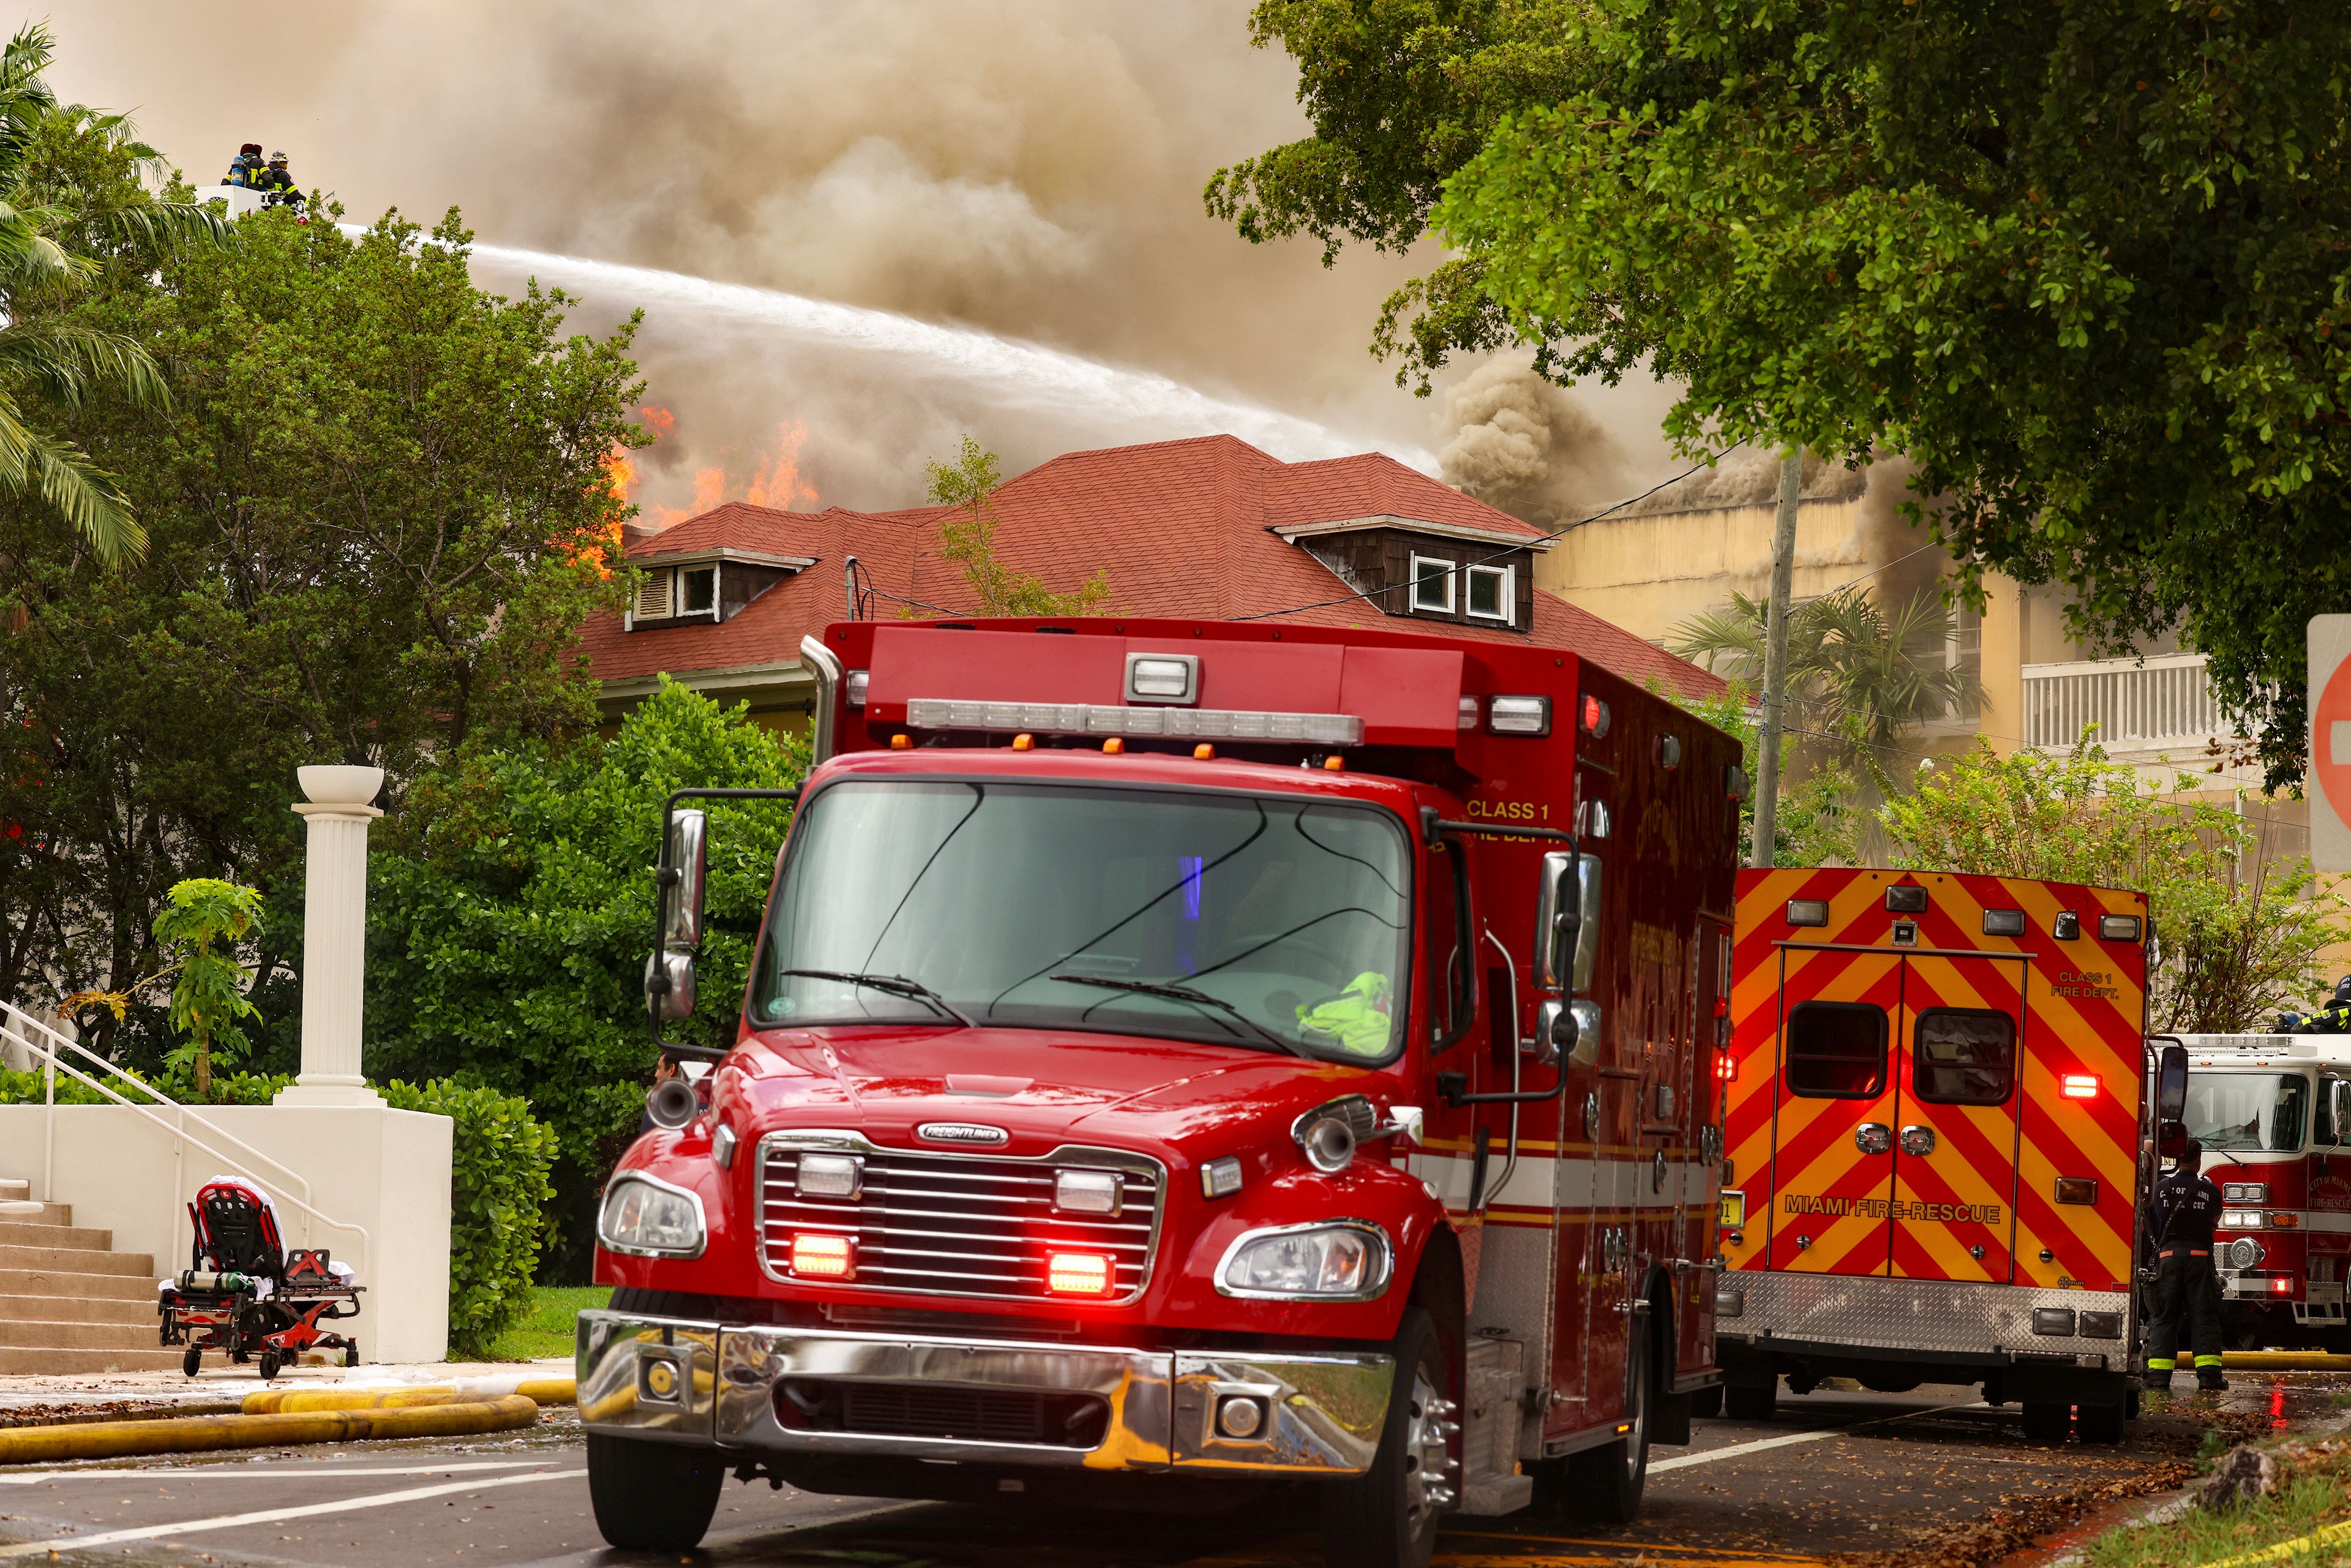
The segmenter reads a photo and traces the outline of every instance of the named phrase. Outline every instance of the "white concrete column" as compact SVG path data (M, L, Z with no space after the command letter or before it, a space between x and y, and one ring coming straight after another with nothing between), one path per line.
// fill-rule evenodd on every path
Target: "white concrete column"
M369 804L382 787L383 769L370 767L309 766L297 770L308 800L292 807L308 821L300 1071L296 1082L276 1095L277 1105L382 1106L386 1102L368 1085L361 1072L362 1014L368 828L380 810Z

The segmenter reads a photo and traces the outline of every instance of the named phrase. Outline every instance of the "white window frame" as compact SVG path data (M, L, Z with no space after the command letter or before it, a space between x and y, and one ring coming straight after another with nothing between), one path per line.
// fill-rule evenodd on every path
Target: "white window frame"
M1458 564L1449 559L1430 557L1414 553L1409 558L1407 591L1408 607L1413 612L1455 614L1458 597L1457 580L1459 570ZM1442 604L1424 602L1422 570L1424 564L1443 568L1444 596Z
M680 618L697 618L707 616L715 620L719 615L721 601L721 562L713 561L706 563L689 563L677 568L674 595L674 613ZM711 579L711 601L708 606L698 609L688 609L685 601L685 577L691 573L705 570L709 571Z
M1463 569L1466 579L1463 601L1466 614L1471 618L1510 623L1515 620L1515 567L1487 564L1472 564ZM1497 578L1499 581L1499 610L1491 612L1479 611L1475 607L1474 594L1469 586L1481 574Z

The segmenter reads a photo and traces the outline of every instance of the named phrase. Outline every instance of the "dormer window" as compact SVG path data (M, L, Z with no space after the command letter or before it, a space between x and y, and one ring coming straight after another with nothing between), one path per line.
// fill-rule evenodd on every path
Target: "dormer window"
M1414 612L1451 615L1455 609L1455 564L1452 560L1414 554L1411 559L1411 607Z
M730 620L773 586L814 563L812 559L756 553L721 546L695 559L637 559L643 576L627 616L628 630L690 624L721 623Z
M1508 622L1513 618L1516 607L1515 569L1508 566L1471 565L1466 569L1467 585L1467 612L1470 618Z

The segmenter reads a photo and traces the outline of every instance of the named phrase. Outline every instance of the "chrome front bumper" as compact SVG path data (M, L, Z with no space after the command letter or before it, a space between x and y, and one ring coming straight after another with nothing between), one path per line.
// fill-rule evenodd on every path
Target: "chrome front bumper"
M577 1347L578 1406L590 1431L699 1445L835 1456L867 1455L1103 1470L1276 1472L1291 1476L1363 1474L1374 1460L1394 1380L1393 1358L1384 1354L1158 1352L1073 1343L977 1341L718 1323L591 1311L580 1314ZM853 1385L989 1395L1031 1395L1100 1400L1108 1418L1092 1447L811 1427L778 1417L779 1385L789 1379L821 1386ZM1220 1436L1216 1411L1231 1396L1255 1400L1263 1418L1250 1438Z

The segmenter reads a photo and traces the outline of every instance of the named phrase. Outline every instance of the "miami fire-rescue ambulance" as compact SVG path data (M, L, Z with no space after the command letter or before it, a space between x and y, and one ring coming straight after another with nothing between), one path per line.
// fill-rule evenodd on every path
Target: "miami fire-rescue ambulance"
M1170 621L837 624L802 652L820 681L813 769L778 865L735 1040L695 1092L672 1081L605 1191L595 1275L618 1288L607 1311L581 1313L578 1366L592 1506L613 1544L683 1551L702 1537L727 1472L833 1493L1228 1508L1294 1484L1323 1501L1332 1559L1352 1568L1424 1568L1441 1513L1508 1514L1548 1493L1619 1521L1637 1508L1651 1441L1687 1443L1691 1394L1713 1384L1716 1019L1744 783L1732 738L1605 671L1552 649L1364 631ZM671 1018L691 1007L705 817L674 800L653 1003Z
M1728 1262L1717 1311L1729 1407L1736 1416L1769 1413L1782 1375L1800 1393L1834 1375L1893 1393L1928 1383L1983 1384L1989 1400L2021 1402L2029 1434L2061 1438L2074 1417L2085 1440L2115 1440L2134 1397L2132 1281L2143 1124L2146 906L2143 894L2029 880L1860 869L1743 871L1739 879L1721 1241Z

